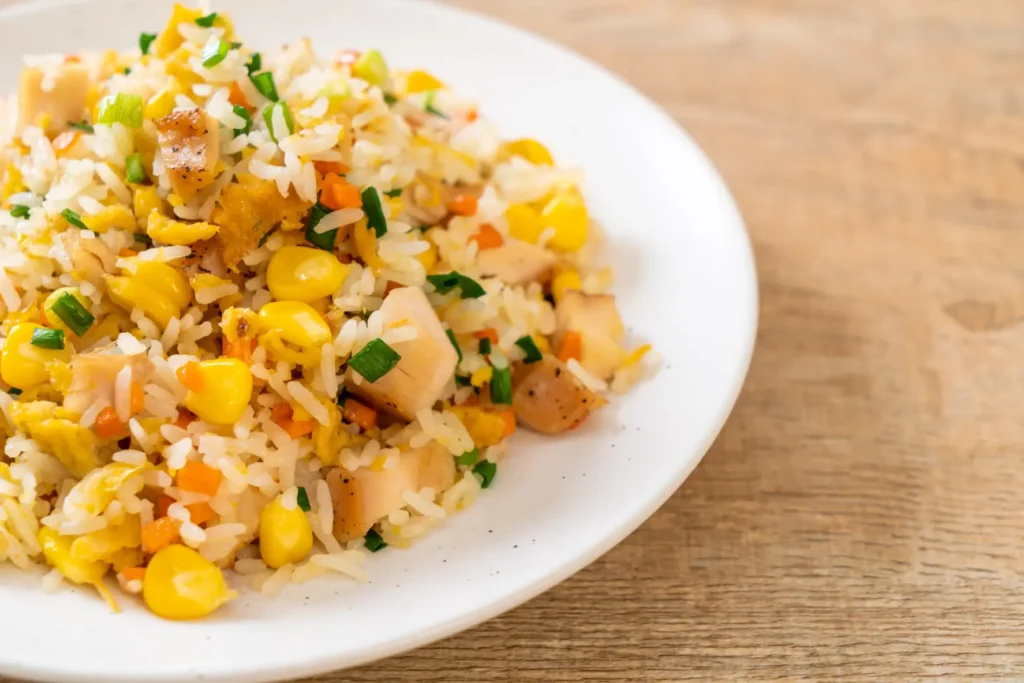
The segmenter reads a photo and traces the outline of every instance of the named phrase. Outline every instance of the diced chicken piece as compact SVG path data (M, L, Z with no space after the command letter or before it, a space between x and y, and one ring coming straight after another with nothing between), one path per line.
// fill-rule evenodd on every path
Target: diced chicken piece
M213 182L217 173L215 169L219 160L220 135L218 123L199 108L190 110L177 111L157 121L158 142L164 166L169 176L172 188L179 195L190 197Z
M545 356L541 361L524 367L525 375L517 379L517 385L513 393L513 408L517 421L532 429L547 434L557 434L577 426L593 411L604 404L604 399L583 385L565 366L562 362L551 356Z
M581 334L582 348L580 363L588 372L603 379L609 377L624 361L626 354L620 345L626 332L616 306L614 296L605 294L591 295L575 290L566 290L556 308L556 344L560 344L562 335L569 329Z
M19 80L17 129L19 133L27 126L42 126L47 133L54 133L66 129L69 122L79 122L84 118L90 86L88 70L80 64L68 62L60 66L58 72L52 76L52 87L44 91L44 82L47 76L41 68L27 67L22 70Z
M114 405L114 386L117 375L126 366L132 366L132 380L144 386L154 371L152 363L145 354L126 355L119 353L112 347L109 351L76 355L71 362L71 379L63 406L74 414L81 414L98 399L103 399L110 405Z
M376 522L407 505L403 497L406 491L417 492L426 486L438 493L452 486L455 478L455 462L451 454L436 443L401 454L397 465L390 469L359 468L354 473L337 467L326 478L334 505L334 534L341 542L363 537Z
M477 257L477 265L481 273L486 276L494 276L509 285L522 285L546 279L555 265L557 259L553 254L541 247L518 240L508 239L499 247L481 251Z
M456 353L427 297L421 289L414 287L394 289L386 298L379 310L385 330L393 326L413 326L417 332L416 338L406 341L389 345L402 357L397 365L385 375L372 383L362 378L357 383L355 371L349 368L348 386L355 393L363 396L384 411L412 420L416 418L418 412L434 405L448 381L452 378L458 361Z

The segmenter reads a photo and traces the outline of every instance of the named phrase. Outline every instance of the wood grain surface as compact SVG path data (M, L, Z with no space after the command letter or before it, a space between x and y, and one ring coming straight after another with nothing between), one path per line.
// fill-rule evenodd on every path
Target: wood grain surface
M455 0L456 4L504 19L576 49L622 75L667 109L704 147L730 184L749 224L761 276L761 329L751 372L735 412L703 463L664 508L620 546L561 586L489 623L429 647L359 669L313 678L306 683L416 682L800 680L1024 680L1024 466L1024 265L1024 3L1013 0Z

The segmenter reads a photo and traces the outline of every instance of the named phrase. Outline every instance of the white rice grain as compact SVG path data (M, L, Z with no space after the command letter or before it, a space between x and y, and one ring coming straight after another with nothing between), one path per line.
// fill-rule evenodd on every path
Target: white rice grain
M132 368L131 364L125 364L117 374L115 379L114 390L114 406L118 419L123 423L127 423L131 416L131 400Z
M300 382L292 381L286 384L288 390L293 399L316 420L322 425L329 426L330 422L330 416L326 407L318 401L314 394Z

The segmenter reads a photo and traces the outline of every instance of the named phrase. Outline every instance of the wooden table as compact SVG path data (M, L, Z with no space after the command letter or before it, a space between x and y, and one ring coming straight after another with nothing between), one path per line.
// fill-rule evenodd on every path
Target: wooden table
M433 646L355 670L311 679L323 683L376 682L798 680L1024 677L1024 565L1019 550L1024 522L1024 324L1024 7L1016 0L455 0L559 41L612 68L668 109L695 137L721 169L747 217L760 272L761 328L751 373L734 414L702 465L663 509L620 546L561 586L498 619Z

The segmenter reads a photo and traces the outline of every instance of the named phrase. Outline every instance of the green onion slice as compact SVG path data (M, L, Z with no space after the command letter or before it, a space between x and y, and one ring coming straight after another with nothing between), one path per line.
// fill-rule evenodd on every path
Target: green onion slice
M531 336L527 335L516 340L515 344L523 350L526 355L525 360L525 364L531 364L542 360L542 354Z
M496 404L512 404L512 395L511 372L510 367L506 366L500 368L492 366L493 372L490 384L490 394L492 402Z
M233 105L233 112L245 121L245 127L233 131L236 137L240 135L249 133L252 125L252 120L250 112L244 107L240 105Z
M471 379L469 376L455 375L454 377L456 386L461 387L467 386L471 386Z
M456 457L456 462L458 465L471 466L477 463L479 459L479 448L475 448L460 455Z
M349 363L350 367L371 383L375 382L392 370L401 359L400 355L381 339L377 338L369 342L358 352L350 358Z
M393 106L394 104L398 102L398 98L392 94L388 93L384 93L383 98L384 102L389 106Z
M331 213L331 209L318 202L312 207L306 227L305 234L306 239L315 246L326 251L333 251L338 229L335 229L320 233L315 232L315 227L327 214Z
M288 135L291 135L294 131L294 122L288 105L284 102L278 102L264 109L263 118L271 138L277 144L279 141L275 134L273 122L274 115L274 111L279 108L282 112Z
M87 231L89 228L83 221L80 215L69 209L65 209L60 214L67 222L76 227Z
M152 247L153 243L152 239L145 233L137 232L133 233L134 241L144 245L148 247Z
M456 287L460 289L462 299L482 297L486 292L481 285L471 278L454 271L446 274L428 275L426 278L435 288L440 294L446 294Z
M305 512L309 512L311 508L310 502L305 487L298 487L297 494L297 504L300 509Z
M267 72L250 75L250 79L256 89L266 98L274 102L278 101L279 97L272 74Z
M139 45L142 55L147 55L152 44L157 39L157 34L141 33L139 37Z
M434 105L434 100L436 95L436 91L432 90L427 92L424 103L424 108L427 112L445 119L449 119L450 117L436 108Z
M30 207L23 205L13 205L10 210L10 215L15 218L24 218L29 217L30 211Z
M492 350L491 345L492 347L491 339L484 337L479 340L479 351L480 355L489 355Z
M60 350L64 349L64 330L38 327L33 330L31 345L41 348L55 350Z
M119 93L102 98L99 104L97 123L111 125L115 123L120 123L128 128L141 128L143 119L143 100L141 96L123 93Z
M400 197L403 193L403 189L399 188L387 191L383 194L390 198L395 198Z
M127 181L131 183L142 183L146 181L146 175L143 166L141 155L140 153L135 153L128 156L125 164Z
M18 396L22 394L23 390L19 388L13 387L12 387L8 389L7 393L12 396Z
M225 59L231 48L231 43L219 39L207 44L202 54L202 65L206 68L210 68L219 64Z
M59 318L79 337L83 336L95 321L95 317L70 293L64 292L49 309Z
M387 547L388 545L383 539L377 531L371 528L366 534L364 538L364 545L368 551L375 553Z
M69 127L92 135L95 131L93 126L87 123L83 122L72 122L68 122Z
M497 470L497 464L488 460L482 460L475 465L472 471L482 477L481 488L487 489L494 480Z
M195 21L196 24L204 28L211 28L214 24L218 16L216 12L197 18Z
M387 222L382 208L381 201L376 189L372 187L367 187L361 194L363 209L367 217L367 225L374 230L377 238L383 237L387 230Z
M261 70L262 64L261 54L257 52L252 54L250 60L246 66L250 76Z
M260 239L257 246L261 247L265 244L275 230L275 228L272 228L266 232ZM319 222L319 217L316 221ZM333 249L333 245L331 248Z
M452 345L456 351L459 364L463 359L463 354L454 333L450 328L446 328L445 332L449 339Z

